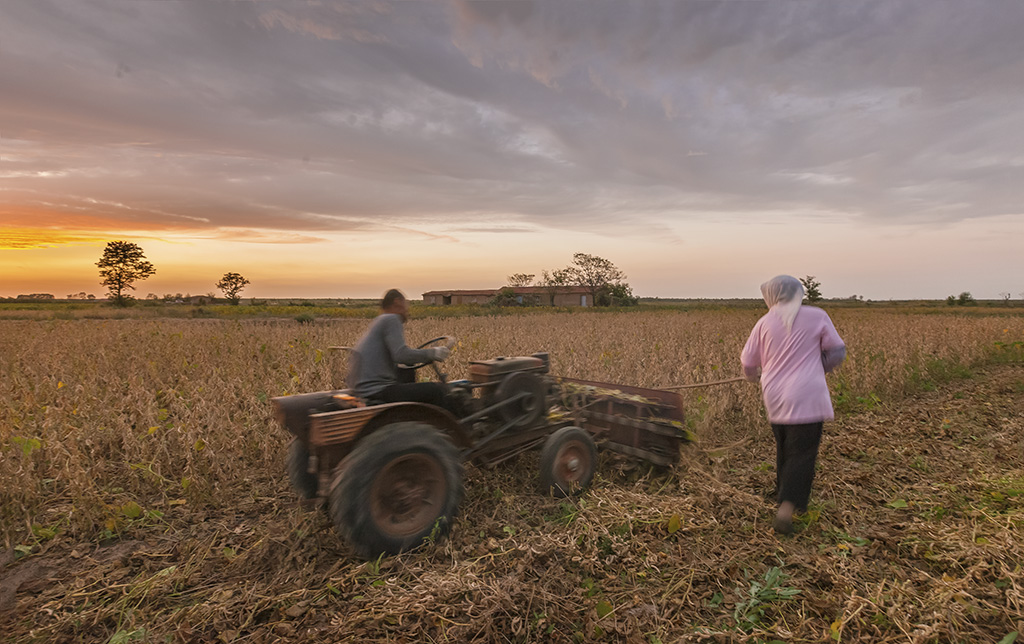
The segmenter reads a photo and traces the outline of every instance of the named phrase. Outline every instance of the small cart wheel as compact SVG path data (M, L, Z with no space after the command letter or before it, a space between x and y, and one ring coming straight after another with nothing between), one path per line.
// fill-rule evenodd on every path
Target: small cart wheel
M462 465L458 450L448 437L432 426L416 422L399 422L381 428L360 442L352 453L343 474L329 494L329 511L334 524L361 557L369 559L384 553L396 554L448 535L463 494Z
M287 469L292 489L303 499L312 499L317 496L318 486L318 477L308 471L310 455L307 446L298 439L293 439L288 448L287 463Z
M596 468L597 456L596 446L590 434L581 428L571 426L560 429L547 438L542 450L540 461L540 482L542 492L560 498L580 493L590 485Z

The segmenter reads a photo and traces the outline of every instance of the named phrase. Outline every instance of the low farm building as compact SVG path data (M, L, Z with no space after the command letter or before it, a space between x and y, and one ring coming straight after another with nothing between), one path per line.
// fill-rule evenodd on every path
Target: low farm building
M526 305L567 307L580 306L584 307L594 305L589 289L574 286L553 288L535 287L506 287L512 290L518 303ZM500 289L479 289L475 290L436 290L423 293L424 304L441 306L467 304L487 304L497 295Z

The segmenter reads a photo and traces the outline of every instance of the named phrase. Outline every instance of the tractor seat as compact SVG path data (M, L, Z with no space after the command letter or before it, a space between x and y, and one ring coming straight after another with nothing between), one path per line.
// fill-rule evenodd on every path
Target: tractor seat
M349 409L359 407L363 407L382 404L382 401L373 399L366 399L358 397L353 394L351 389L345 389L333 395L332 398L334 403L338 409Z

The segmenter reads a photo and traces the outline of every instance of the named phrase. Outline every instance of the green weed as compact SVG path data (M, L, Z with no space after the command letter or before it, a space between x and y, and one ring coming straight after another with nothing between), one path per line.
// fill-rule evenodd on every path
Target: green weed
M768 610L775 604L790 600L802 591L796 588L782 585L787 576L777 567L772 567L764 575L763 579L754 578L751 582L749 572L744 575L750 583L748 588L737 587L737 595L742 598L737 604L733 614L734 619L741 630L749 631L760 625Z

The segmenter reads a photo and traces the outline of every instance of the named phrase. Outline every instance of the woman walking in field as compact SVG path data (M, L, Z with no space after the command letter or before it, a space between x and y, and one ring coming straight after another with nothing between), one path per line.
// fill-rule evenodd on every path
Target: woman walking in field
M769 310L755 325L741 355L744 376L751 381L760 380L766 411L776 440L777 454L776 481L779 505L774 524L775 532L789 535L793 530L792 520L794 511L806 512L824 421L833 419L834 414L825 376L845 359L845 346L828 315L819 308L801 305L805 290L798 279L788 276L778 276L761 285L761 291Z

